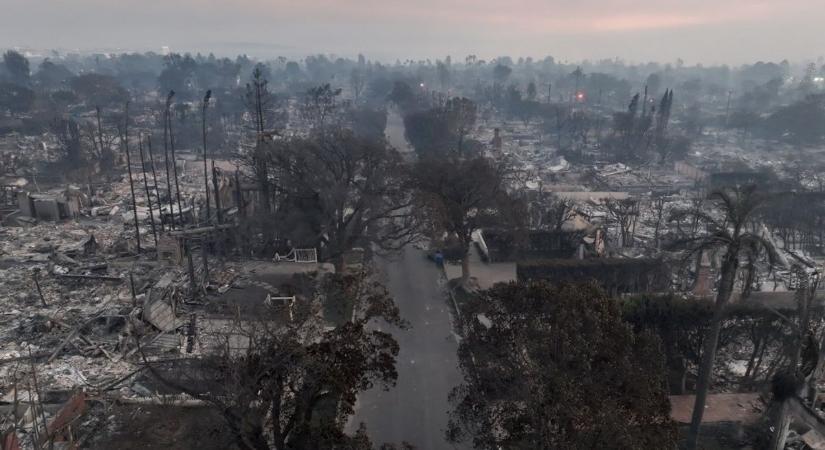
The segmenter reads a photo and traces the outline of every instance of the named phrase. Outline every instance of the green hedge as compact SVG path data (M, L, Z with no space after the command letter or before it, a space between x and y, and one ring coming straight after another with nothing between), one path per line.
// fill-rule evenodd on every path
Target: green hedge
M639 258L596 258L583 260L571 259L550 259L519 262L517 266L517 279L522 280L545 280L552 283L571 282L575 283L595 280L606 290L613 295L618 294L667 291L670 287L670 271L667 265L661 259Z

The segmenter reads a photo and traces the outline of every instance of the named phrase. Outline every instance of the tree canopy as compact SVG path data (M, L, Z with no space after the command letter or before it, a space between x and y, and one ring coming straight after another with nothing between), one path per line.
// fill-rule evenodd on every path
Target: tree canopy
M472 100L462 97L454 97L449 99L442 105L435 106L429 109L416 111L408 113L404 116L405 136L419 155L428 156L451 154L463 155L467 137L476 123L477 113L477 107Z
M464 159L450 157L443 159L425 158L420 160L414 168L413 180L417 191L416 210L426 230L433 236L445 235L458 240L463 255L462 276L463 284L469 280L469 268L466 255L472 242L472 233L483 226L500 225L510 228L513 222L518 223L527 216L521 208L523 204L511 198L505 188L509 167L503 162L495 162L483 157Z
M88 73L70 79L69 84L72 89L89 107L121 105L128 99L129 95L125 88L123 88L115 78L111 76L94 73Z
M9 50L3 54L3 62L11 82L19 85L26 86L30 83L30 67L28 59L20 53L13 50Z
M7 82L0 82L0 110L6 110L13 114L20 114L29 111L33 106L35 98L35 92L24 86Z
M143 362L152 375L171 389L184 392L216 408L222 415L239 448L243 450L332 449L372 450L372 446L363 427L353 436L343 431L347 418L352 414L358 393L379 385L386 389L394 385L397 375L395 364L399 346L389 333L366 327L372 319L381 319L394 326L404 326L397 308L381 284L368 281L363 275L327 275L316 284L312 279L298 279L295 284L307 283L324 302L349 302L364 312L359 318L345 321L334 329L327 330L317 320L316 305L304 298L289 307L289 321L285 324L279 323L280 311L274 306L251 317L241 317L224 327L212 330L201 337L201 345L210 348L206 356L185 362Z
M616 449L673 448L676 441L676 427L669 417L669 405L664 373L664 360L658 339L649 333L636 334L622 319L619 305L596 286L563 284L555 287L542 282L500 284L470 301L465 316L471 318L459 349L460 360L466 381L451 393L452 410L448 436L452 441L470 441L476 448L543 449L555 448L576 449L609 448Z
M284 194L283 213L294 216L284 223L300 223L300 226L289 226L293 230L314 233L303 238L311 240L310 244L321 243L326 257L339 261L343 254L354 247L372 244L385 249L395 249L409 242L416 234L415 217L411 211L412 199L408 175L398 152L387 145L385 141L361 137L348 130L335 128L317 131L310 136L285 139L274 143L269 154L277 190Z

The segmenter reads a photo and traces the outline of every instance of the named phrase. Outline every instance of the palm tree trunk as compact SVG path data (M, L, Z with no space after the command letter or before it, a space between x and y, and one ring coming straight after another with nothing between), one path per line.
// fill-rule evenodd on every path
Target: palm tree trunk
M714 313L710 330L705 338L702 359L699 369L696 391L696 395L688 439L688 449L693 450L697 448L699 431L711 381L711 377L721 329L723 314L721 314L721 310L717 305L717 309Z
M696 395L690 428L687 443L687 450L693 450L697 449L699 433L708 393L711 382L714 363L723 320L725 315L725 308L730 298L733 288L738 260L738 253L736 249L728 248L722 267L722 273L716 301L716 306L708 333L705 338L702 359L699 369L696 390Z

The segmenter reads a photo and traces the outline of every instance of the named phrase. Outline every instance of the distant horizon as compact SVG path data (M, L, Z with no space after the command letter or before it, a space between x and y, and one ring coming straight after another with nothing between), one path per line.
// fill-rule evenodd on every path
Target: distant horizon
M553 54L538 55L502 54L486 57L477 53L409 57L401 55L397 56L372 54L366 51L343 54L335 52L313 51L302 51L283 47L283 51L261 50L270 47L274 49L282 46L276 44L258 43L233 43L227 42L201 47L194 46L190 48L169 46L163 46L156 48L142 47L108 47L64 48L60 47L42 48L31 46L0 46L0 51L13 50L25 53L31 58L52 58L52 52L56 52L61 56L74 55L89 56L95 54L139 54L152 53L160 55L164 54L164 47L168 48L169 53L181 54L202 55L206 56L211 54L219 58L234 58L243 55L262 61L271 61L282 56L289 60L300 61L308 57L318 55L355 60L360 54L370 61L392 66L398 61L404 62L410 60L418 62L429 60L434 63L438 60L442 61L449 56L454 64L463 64L467 55L475 55L478 60L490 61L503 57L510 57L515 63L520 58L532 58L534 63L540 62L547 57L552 57L556 63L568 65L583 64L596 64L606 61L618 61L626 65L665 64L677 64L680 59L685 67L702 66L706 67L723 66L736 67L758 63L774 63L779 64L786 60L791 66L803 66L812 62L816 64L825 66L825 57L820 56L797 59L786 58L778 59L760 59L737 62L713 62L691 61L676 57L671 60L635 60L619 56L605 57L594 57L562 58Z
M139 2L96 0L4 0L4 13L0 18L0 42L3 46L42 49L57 47L87 51L114 49L159 52L164 45L181 52L244 53L261 58L284 56L292 58L321 53L353 57L359 53L380 61L442 59L447 55L460 58L473 53L486 60L509 53L510 57L550 55L560 61L594 61L617 58L634 63L685 61L686 65L738 65L760 61L821 61L822 51L813 46L821 40L821 18L825 16L825 2L818 0L690 0L579 0L575 2L556 0L441 0L400 1L350 0L343 2L312 0L298 3L281 0L145 0Z

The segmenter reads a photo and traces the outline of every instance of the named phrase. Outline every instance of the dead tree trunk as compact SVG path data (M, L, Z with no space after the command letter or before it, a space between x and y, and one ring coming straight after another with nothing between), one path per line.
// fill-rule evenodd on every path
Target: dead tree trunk
M179 186L175 151L174 134L171 117L167 114L169 133L169 140L172 159L173 165L172 163L175 186L177 205L178 203L178 210L181 229L184 223L182 208L182 204Z
M157 199L160 217L160 223L161 231L164 231L164 226L162 216L162 204L158 189L158 183L156 173L152 148L151 139L151 133L147 137L147 148L150 161L150 164L153 177L154 187L155 194Z
M139 135L139 151L141 162L141 166L143 173L143 180L147 204L149 211L150 224L156 249L158 243L153 210L151 195L148 184L147 176L147 172L144 155L143 146L143 139L142 135Z
M139 224L136 206L136 200L134 186L128 142L129 102L127 101L124 108L125 118L123 132L123 141L127 162L128 175L129 179L133 210L133 216L135 227L136 246L138 255L141 251L140 235L139 228Z

